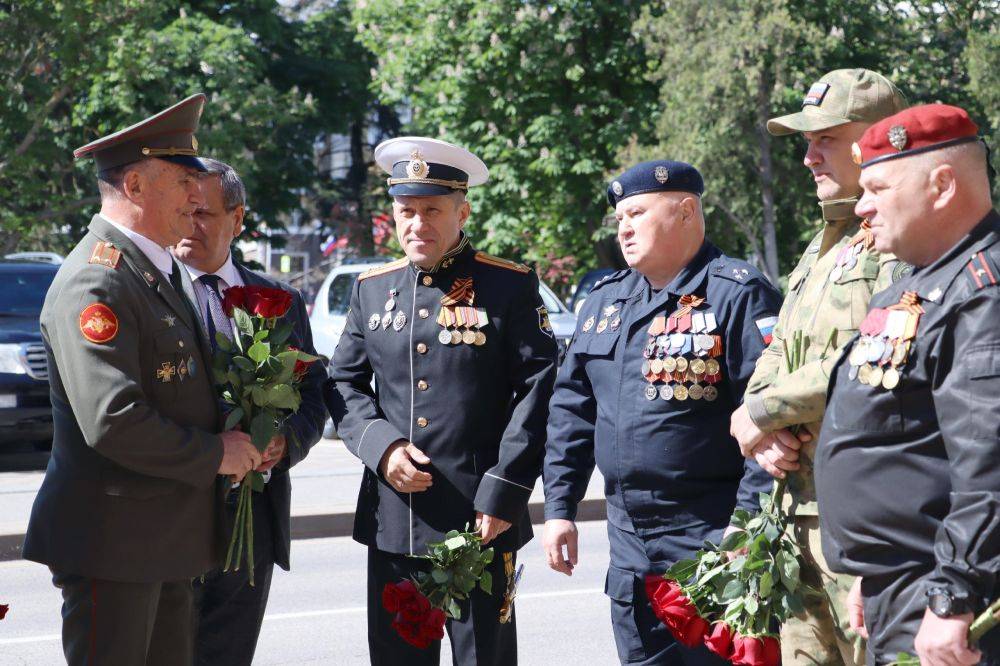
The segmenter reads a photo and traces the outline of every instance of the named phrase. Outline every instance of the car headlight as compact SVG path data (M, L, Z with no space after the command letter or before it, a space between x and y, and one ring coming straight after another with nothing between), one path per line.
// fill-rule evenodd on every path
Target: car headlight
M21 358L21 345L17 344L0 344L0 373L15 374L27 374L27 369Z

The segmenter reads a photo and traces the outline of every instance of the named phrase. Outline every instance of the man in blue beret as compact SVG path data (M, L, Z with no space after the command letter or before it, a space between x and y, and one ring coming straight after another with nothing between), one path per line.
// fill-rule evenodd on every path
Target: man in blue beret
M618 653L622 663L651 665L725 663L702 646L691 650L678 644L653 612L643 584L646 576L659 576L676 561L692 556L705 540L719 541L735 508L757 509L757 493L770 490L771 478L752 461L744 461L728 431L728 416L740 403L757 358L767 345L768 327L781 305L781 294L749 263L728 257L706 239L701 197L704 188L701 174L688 163L660 160L637 164L611 183L607 194L618 221L618 239L629 269L611 275L595 287L580 313L578 328L559 373L550 409L544 476L546 522L543 543L550 567L569 576L578 562L576 512L596 462L605 480L611 560L606 583Z

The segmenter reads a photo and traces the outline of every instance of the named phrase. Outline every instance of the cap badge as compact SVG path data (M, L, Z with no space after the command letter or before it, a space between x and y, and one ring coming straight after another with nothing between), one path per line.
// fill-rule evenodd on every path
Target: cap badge
M199 146L198 142L195 136L193 135L192 134L191 141L192 150L197 151Z
M660 184L667 182L669 179L669 172L667 168L663 166L657 166L654 170L654 177Z
M623 193L623 188L620 182L614 181L611 187L613 193L617 196L621 196Z
M417 149L416 149L411 152L411 159L407 165L406 168L407 175L411 178L419 179L420 178L426 178L429 172L429 165L422 158L421 152Z
M890 144L899 151L901 151L906 147L908 139L907 133L905 127L901 125L893 125L888 131L888 139Z
M851 153L852 159L854 163L859 165L863 162L862 152L860 146L857 142L853 142L851 149Z
M823 82L818 82L813 84L805 96L802 102L802 106L812 105L817 106L821 105L825 96L830 88L830 84Z

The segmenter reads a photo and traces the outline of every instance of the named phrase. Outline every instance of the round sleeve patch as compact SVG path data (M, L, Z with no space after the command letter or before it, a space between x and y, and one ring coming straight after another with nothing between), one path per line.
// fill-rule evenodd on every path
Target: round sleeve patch
M79 327L83 335L87 340L99 344L107 343L113 339L118 332L119 324L116 316L108 306L101 303L94 303L84 307L79 316Z

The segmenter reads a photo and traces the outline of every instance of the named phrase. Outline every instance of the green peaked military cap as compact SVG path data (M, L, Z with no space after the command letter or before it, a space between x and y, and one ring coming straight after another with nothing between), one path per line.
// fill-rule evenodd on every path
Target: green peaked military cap
M153 157L205 171L205 166L198 158L198 143L195 136L206 99L205 94L197 93L162 111L131 126L91 142L73 151L76 158L94 157L98 172L121 166L147 158Z
M855 121L873 123L899 112L906 107L906 100L894 84L882 75L870 70L858 68L834 70L826 74L810 87L803 99L801 111L768 120L766 128L771 135L784 135L800 132L818 131Z

